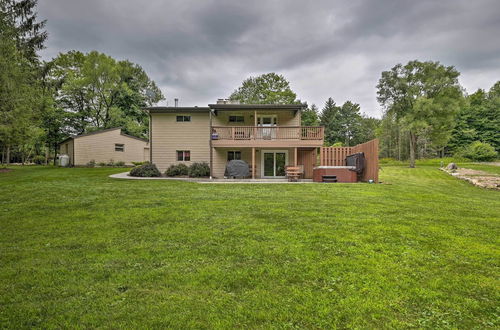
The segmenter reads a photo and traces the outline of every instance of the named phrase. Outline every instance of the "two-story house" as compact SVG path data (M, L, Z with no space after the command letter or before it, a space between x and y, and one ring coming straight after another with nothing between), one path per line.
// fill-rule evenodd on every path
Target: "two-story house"
M171 164L184 163L188 165L194 162L209 162L212 178L223 178L227 162L234 159L244 160L250 165L252 178L285 178L285 165L298 165L303 167L304 178L312 178L313 167L317 158L317 148L323 146L324 127L301 127L301 113L305 105L299 104L278 105L274 104L235 104L225 100L220 100L215 104L210 104L206 107L150 107L145 109L150 114L150 159L163 173Z

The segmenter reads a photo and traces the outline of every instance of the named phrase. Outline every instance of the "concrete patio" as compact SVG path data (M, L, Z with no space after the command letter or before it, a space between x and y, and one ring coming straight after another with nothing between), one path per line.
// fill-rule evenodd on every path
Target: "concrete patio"
M178 177L135 177L129 176L129 172L125 172L121 173L115 174L108 176L111 178L118 179L141 180L169 180L191 182L201 183L208 184L233 184L237 183L250 184L262 183L267 184L292 184L315 183L310 179L301 179L296 182L290 182L286 179L218 179L200 178Z

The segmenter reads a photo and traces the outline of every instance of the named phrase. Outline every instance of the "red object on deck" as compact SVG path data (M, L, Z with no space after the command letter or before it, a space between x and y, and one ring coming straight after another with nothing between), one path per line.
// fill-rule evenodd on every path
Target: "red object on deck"
M321 166L313 168L313 182L331 182L333 176L337 177L336 178L336 182L345 183L353 183L357 182L357 173L351 170L350 171L350 167L344 166Z

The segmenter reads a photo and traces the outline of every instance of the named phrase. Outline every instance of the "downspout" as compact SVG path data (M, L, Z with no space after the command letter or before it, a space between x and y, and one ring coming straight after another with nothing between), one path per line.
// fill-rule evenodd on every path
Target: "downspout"
M212 138L212 109L209 109L209 139L210 157L210 180L214 179L213 178L213 157Z

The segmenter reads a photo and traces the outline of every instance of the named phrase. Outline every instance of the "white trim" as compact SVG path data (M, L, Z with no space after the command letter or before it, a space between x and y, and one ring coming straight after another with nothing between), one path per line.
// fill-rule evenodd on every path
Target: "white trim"
M288 150L275 150L261 149L261 178L277 178L275 179L282 178L286 178L286 174L285 176L265 176L264 173L264 154L267 153L273 153L274 155L274 175L276 171L275 160L275 154L278 153L285 153L285 166L287 166L288 162Z
M257 126L267 127L271 127L278 126L278 116L275 114L265 115L267 114L261 114L257 115L257 123L259 122L259 118L268 117L274 118L274 124L270 124L263 125L262 122L264 121L260 120L261 124L257 124Z

